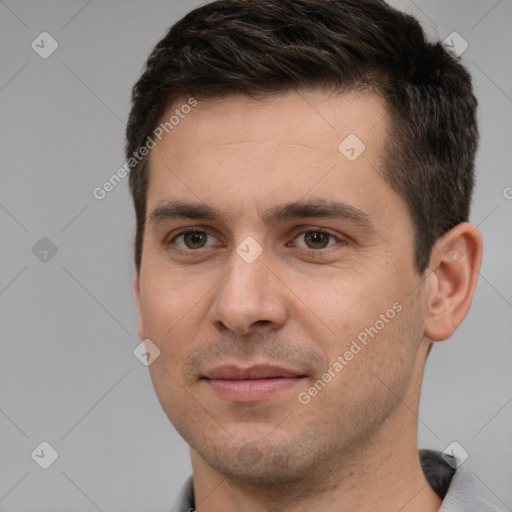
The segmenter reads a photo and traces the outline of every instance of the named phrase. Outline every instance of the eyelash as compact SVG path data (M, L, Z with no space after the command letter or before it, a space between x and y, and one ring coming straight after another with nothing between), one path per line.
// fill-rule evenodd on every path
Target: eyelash
M313 256L316 256L341 242L344 243L348 240L343 239L324 229L316 228L309 228L311 229L306 229L296 234L293 239L292 242L296 240L300 236L309 233L317 233L329 236L331 240L334 239L336 243L322 248L316 249L305 247L296 247ZM214 238L208 231L196 228L188 228L174 235L165 245L176 245L175 241L179 237L194 233L203 234L208 236ZM193 252L197 252L205 248L193 249L176 246L179 250L191 253ZM287 244L289 247L291 244Z

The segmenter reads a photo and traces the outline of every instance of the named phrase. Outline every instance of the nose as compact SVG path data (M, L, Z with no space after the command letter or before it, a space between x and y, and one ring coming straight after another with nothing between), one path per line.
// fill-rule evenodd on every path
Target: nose
M210 314L211 321L218 330L228 330L239 335L248 334L258 326L264 326L269 330L279 329L285 324L288 316L288 310L283 286L270 269L264 253L251 263L247 262L235 252L230 260L231 268L221 280L211 307Z

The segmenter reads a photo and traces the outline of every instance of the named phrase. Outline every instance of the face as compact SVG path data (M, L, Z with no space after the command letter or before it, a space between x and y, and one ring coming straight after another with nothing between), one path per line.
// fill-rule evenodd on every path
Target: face
M312 91L253 100L237 96L199 102L152 150L142 262L136 293L140 316L139 336L152 341L161 353L150 366L151 377L162 407L178 431L191 446L193 454L221 474L254 483L298 480L320 465L342 457L367 444L397 412L399 401L406 395L416 376L418 347L422 339L424 314L421 280L413 268L413 226L405 203L379 175L388 124L385 104L374 95L359 93L333 95Z

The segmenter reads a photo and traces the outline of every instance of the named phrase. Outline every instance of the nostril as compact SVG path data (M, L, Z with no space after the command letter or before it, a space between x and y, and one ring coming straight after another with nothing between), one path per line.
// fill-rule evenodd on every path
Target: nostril
M272 322L269 320L260 320L255 322L254 321L253 325L266 325Z

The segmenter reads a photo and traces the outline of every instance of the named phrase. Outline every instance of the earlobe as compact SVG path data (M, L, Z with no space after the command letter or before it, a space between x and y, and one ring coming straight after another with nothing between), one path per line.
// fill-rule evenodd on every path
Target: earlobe
M146 339L143 319L141 299L140 288L140 281L137 275L134 280L134 295L136 303L137 310L138 316L138 335L141 340Z
M477 228L472 224L466 222L457 225L440 239L433 248L427 279L427 306L424 335L432 341L440 341L450 337L463 320L469 310L474 294L482 257L482 242L480 233Z

